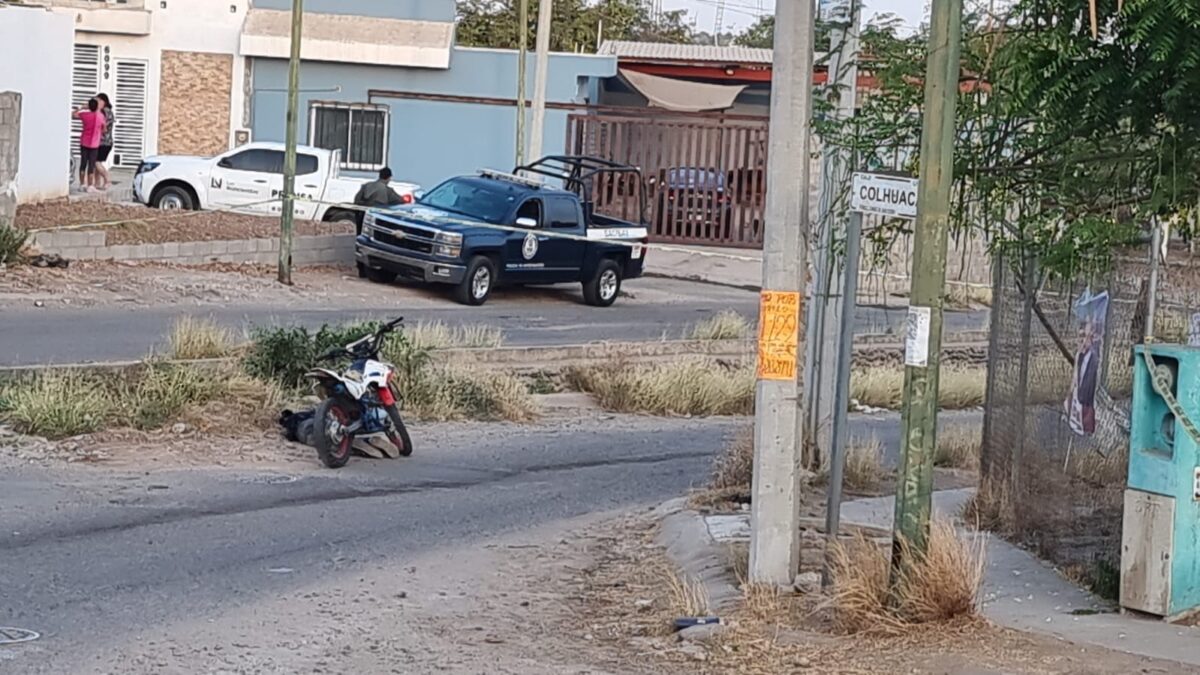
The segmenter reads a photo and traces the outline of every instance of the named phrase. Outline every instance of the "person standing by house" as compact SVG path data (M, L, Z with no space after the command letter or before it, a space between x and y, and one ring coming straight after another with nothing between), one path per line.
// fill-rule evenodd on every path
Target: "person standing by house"
M95 98L90 98L85 108L73 111L73 117L81 121L82 127L80 138L80 185L87 192L98 192L95 186L96 176L96 163L102 138L105 121L103 113L99 112L100 102Z
M99 111L104 115L105 123L97 155L96 167L97 187L102 190L106 190L111 184L109 173L106 165L113 146L113 130L116 122L114 109L108 96L104 93L97 93L96 98L100 105Z

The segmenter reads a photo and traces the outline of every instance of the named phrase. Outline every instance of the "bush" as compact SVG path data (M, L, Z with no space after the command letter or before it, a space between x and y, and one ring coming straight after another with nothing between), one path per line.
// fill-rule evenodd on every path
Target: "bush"
M868 439L856 438L847 443L844 470L844 484L851 489L861 491L872 491L877 489L887 473L882 464L883 446L876 436Z
M381 325L377 322L364 322L338 326L323 325L315 334L300 326L276 327L255 327L251 333L251 346L244 363L246 371L254 377L273 381L287 388L298 388L304 384L304 374L317 365L317 357L332 348L343 346L365 335L375 332ZM394 335L388 342L399 338Z
M109 391L99 379L73 371L44 373L28 381L7 383L4 388L3 398L6 417L19 432L53 438L61 438L94 432L104 427L113 410L113 401Z
M491 371L467 369L459 366L434 364L428 349L413 344L406 339L390 340L385 356L396 368L395 382L404 410L422 419L441 421L457 419L471 419L525 421L536 417L538 410L531 393L523 381L511 374Z
M28 240L28 233L15 227L8 223L0 222L0 264L12 264L19 261L20 255Z
M755 381L754 365L744 363L729 365L709 359L687 359L662 364L636 365L617 363L596 367L572 368L567 371L567 381L573 388L593 394L602 407L615 412L644 413L659 415L746 415L753 412Z
M738 432L732 442L728 444L716 463L709 487L716 490L750 489L753 474L754 436L754 427L749 427Z

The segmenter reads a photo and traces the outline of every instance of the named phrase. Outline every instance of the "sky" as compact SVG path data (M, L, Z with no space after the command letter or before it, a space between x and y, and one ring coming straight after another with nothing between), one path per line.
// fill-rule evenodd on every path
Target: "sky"
M893 13L902 18L905 24L914 29L919 25L928 11L928 0L864 0L863 18L868 21L872 15L880 13ZM737 33L753 23L758 15L774 13L775 0L726 0L724 24L726 30ZM663 10L683 9L688 11L688 16L696 20L696 29L712 33L715 23L717 0L663 0Z

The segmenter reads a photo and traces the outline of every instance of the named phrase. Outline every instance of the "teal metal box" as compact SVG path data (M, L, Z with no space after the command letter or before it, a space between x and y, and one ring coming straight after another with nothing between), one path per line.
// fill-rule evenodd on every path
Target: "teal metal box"
M1168 374L1169 390L1189 419L1200 424L1200 348L1175 345L1135 346L1128 474L1123 517L1120 606L1165 617L1176 617L1200 607L1200 449L1153 386L1143 350L1149 350L1158 371Z

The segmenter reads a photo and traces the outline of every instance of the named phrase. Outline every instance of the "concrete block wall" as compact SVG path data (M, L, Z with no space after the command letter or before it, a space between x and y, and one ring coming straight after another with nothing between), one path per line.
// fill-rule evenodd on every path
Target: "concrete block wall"
M184 264L200 264L217 262L275 264L279 258L279 239L270 238L143 244L108 244L106 233L102 231L56 230L35 233L31 244L43 253L59 255L69 260L156 261ZM339 235L297 236L293 244L293 263L298 266L326 264L354 265L354 236L349 234Z
M11 223L15 217L17 202L16 180L19 166L22 94L15 92L0 92L0 225Z

